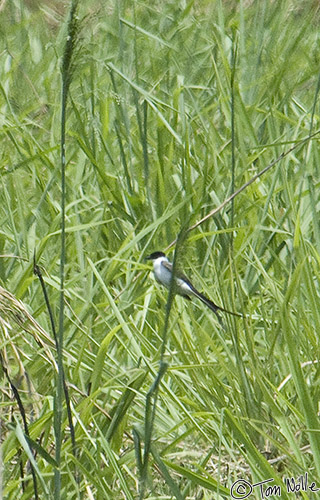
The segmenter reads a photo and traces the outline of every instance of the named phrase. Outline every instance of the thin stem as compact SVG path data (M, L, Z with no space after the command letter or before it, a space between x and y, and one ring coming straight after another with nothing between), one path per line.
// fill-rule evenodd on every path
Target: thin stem
M62 65L62 92L61 101L62 105L61 114L61 138L60 142L61 152L60 156L61 166L61 241L60 264L60 290L59 313L59 326L57 348L57 354L58 372L55 403L54 420L54 424L56 447L56 452L55 456L58 466L55 470L54 483L55 500L61 499L61 473L60 466L61 460L62 428L63 392L64 381L63 358L64 318L65 290L65 273L66 251L65 216L66 184L66 116L68 94L72 76L72 64L75 46L77 38L78 26L77 12L78 0L72 0L68 24L67 35L64 51Z

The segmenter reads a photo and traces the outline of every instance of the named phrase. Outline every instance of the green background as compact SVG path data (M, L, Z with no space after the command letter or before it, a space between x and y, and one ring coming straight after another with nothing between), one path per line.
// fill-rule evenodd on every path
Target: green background
M318 364L320 320L319 299L320 223L318 135L300 144L319 129L319 13L316 1L109 1L87 0L79 4L79 25L72 62L66 126L66 251L64 333L64 364L78 449L74 457L65 407L62 421L61 498L175 498L210 499L228 495L233 482L242 478L253 484L270 478L282 486L282 498L289 498L281 479L309 472L309 478L320 486L319 368ZM33 253L41 267L56 325L59 314L61 239L61 65L66 37L69 6L59 2L1 2L0 36L0 284L13 294L8 304L2 296L0 310L2 367L1 390L2 485L4 498L31 499L33 490L21 416L5 375L7 370L23 401L31 439L38 442L36 462L40 498L59 498L53 481L55 446L54 421L56 385L53 344L44 339L44 349L34 342L39 323L52 338L50 320L39 280L33 274ZM154 250L165 250L181 231L195 224L272 161L296 147L220 211L186 234L177 251L177 265L183 268L196 287L222 307L243 313L245 319L223 316L224 329L210 310L196 301L190 303L177 296L168 308L168 293L155 283L143 258ZM155 401L148 476L139 463L153 406L147 395L159 372L161 353L168 366ZM13 296L22 303L38 323L22 322ZM262 498L256 488L250 498Z

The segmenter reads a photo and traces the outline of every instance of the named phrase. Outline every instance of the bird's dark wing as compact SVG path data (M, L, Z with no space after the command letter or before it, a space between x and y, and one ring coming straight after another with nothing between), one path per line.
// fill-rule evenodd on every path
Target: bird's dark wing
M190 291L194 288L187 278L181 271L177 270L175 270L175 279L179 279L186 283L190 287ZM172 274L173 264L167 261L164 261L160 264L171 274ZM191 298L189 294L183 293L178 288L178 294L185 298L186 299L191 300Z
M181 279L187 283L191 288L194 288L190 281L189 280L185 275L185 274L180 271L179 269L175 269L175 278L177 278ZM173 268L173 264L167 261L164 261L160 264L164 267L171 272L172 272Z
M171 272L172 272L172 267L173 267L171 263L167 261L162 261L161 264L162 266Z

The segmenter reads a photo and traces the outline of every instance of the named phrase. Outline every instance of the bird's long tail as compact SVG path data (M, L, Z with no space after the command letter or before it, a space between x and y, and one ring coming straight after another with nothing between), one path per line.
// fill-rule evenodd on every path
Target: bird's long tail
M217 311L221 311L238 317L243 317L242 314L230 311L223 308L217 305L212 301L204 295L192 287L192 290L195 296L211 309L219 318Z

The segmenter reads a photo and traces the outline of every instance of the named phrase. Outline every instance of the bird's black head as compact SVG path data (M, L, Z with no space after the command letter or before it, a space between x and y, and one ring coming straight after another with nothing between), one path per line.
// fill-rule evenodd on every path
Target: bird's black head
M144 258L147 260L154 260L161 257L165 257L165 253L164 253L160 251L157 251L152 253L146 257Z

